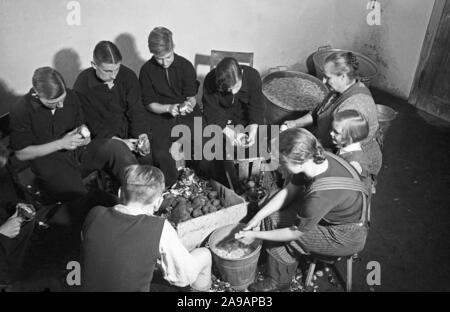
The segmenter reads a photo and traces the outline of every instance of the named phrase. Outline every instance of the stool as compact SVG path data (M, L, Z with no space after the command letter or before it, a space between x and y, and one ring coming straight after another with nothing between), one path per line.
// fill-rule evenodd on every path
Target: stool
M314 273L317 262L321 262L327 265L332 266L340 282L344 281L341 274L337 268L336 263L342 259L346 259L346 266L347 268L345 284L345 288L347 292L351 292L352 288L352 265L354 260L359 258L356 253L351 255L339 257L334 256L314 255L309 255L312 257L312 261L309 267L305 284L305 286L310 286Z

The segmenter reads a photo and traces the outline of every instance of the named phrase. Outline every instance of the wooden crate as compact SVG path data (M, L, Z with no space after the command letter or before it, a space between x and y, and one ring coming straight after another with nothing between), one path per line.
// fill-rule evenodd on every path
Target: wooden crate
M195 248L201 245L212 232L219 227L240 222L247 216L248 211L247 204L242 197L239 196L231 190L216 181L212 180L211 183L213 187L218 193L222 206L227 207L215 212L211 213L179 223L177 226L177 233L185 247L190 251Z

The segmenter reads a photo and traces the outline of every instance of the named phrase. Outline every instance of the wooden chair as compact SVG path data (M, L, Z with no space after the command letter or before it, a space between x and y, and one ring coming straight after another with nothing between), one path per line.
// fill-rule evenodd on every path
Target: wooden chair
M252 52L237 52L227 51L211 50L210 65L211 69L214 69L221 60L226 57L231 57L235 58L238 62L239 64L246 65L253 67L253 63L254 53Z
M315 269L317 263L320 262L327 266L331 267L335 273L340 283L344 285L347 292L352 292L352 282L353 262L360 259L357 252L349 255L339 257L333 256L329 256L314 254L308 255L312 258L312 262L310 263L305 283L306 286L310 286L311 284ZM345 259L346 263L346 278L345 281L341 274L336 265L340 261ZM368 226L370 227L370 217L371 197L369 197L367 206L366 217L366 221Z

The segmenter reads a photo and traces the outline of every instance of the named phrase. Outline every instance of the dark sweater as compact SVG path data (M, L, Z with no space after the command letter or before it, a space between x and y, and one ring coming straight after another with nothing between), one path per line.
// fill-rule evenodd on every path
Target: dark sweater
M229 92L222 92L217 90L216 81L216 74L215 69L208 73L204 81L203 104L205 121L209 125L215 124L223 128L228 124L237 125L264 124L264 100L262 92L262 85L261 78L258 71L249 66L241 65L243 70L242 85L241 89L234 95Z
M150 125L148 113L142 106L140 85L136 75L132 70L121 64L119 72L115 79L113 88L111 89L97 77L94 68L89 68L80 73L74 85L74 90L78 92L89 128L94 138L111 138L115 136L125 139L132 138L137 138L140 134L145 133L150 134Z

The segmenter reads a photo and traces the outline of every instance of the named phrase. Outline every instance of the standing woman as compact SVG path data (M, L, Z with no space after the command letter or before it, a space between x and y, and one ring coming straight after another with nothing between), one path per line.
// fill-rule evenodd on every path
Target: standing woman
M288 289L292 278L296 271L298 263L297 254L313 253L322 255L337 256L349 255L362 250L365 244L367 233L367 229L365 225L364 200L360 191L341 189L332 189L322 190L312 187L319 182L323 183L323 178L353 178L358 175L351 166L345 167L346 163L341 163L337 156L326 154L317 139L307 130L299 128L285 130L280 134L279 145L280 164L293 176L290 183L276 194L249 222L243 230L236 234L236 238L241 240L245 243L250 243L256 239L266 240L266 250L268 255L267 274L265 279L250 285L249 290L254 291L275 291ZM308 178L307 188L309 192L304 193L302 189L304 185L303 175ZM263 226L263 231L258 231L261 221Z
M164 173L166 186L170 186L177 181L178 175L175 161L169 151L172 143L177 138L171 138L171 129L178 124L187 124L193 131L194 109L200 115L196 108L196 101L195 97L198 88L195 69L189 61L174 52L174 44L171 31L164 27L156 27L151 32L148 38L148 46L150 51L154 56L141 67L139 78L143 96L143 104L150 113L150 120L153 133L152 142L153 159L155 163Z
M369 122L369 132L368 136L362 143L363 152L369 157L369 172L374 176L378 175L382 164L382 156L380 146L377 140L379 126L376 105L368 88L361 82L357 78L356 71L358 68L358 63L355 56L350 52L336 52L326 57L324 68L324 81L330 87L332 91L318 107L311 113L304 116L299 119L285 122L289 128L296 127L305 127L312 124L317 125L316 136L322 144L325 149L333 149L333 143L330 135L333 116L336 113L345 110L355 110L361 113L364 118Z
M263 124L264 104L261 77L257 70L251 67L239 64L235 58L226 57L218 64L216 68L209 72L205 78L203 94L203 113L205 121L207 125L218 125L223 129L223 133L227 140L234 146L251 146L257 141L257 135L258 125ZM241 125L249 129L246 140L241 141L243 133L240 133L227 126L235 126ZM223 163L216 163L216 169L223 169ZM216 171L215 176L218 178L225 176L220 172Z

